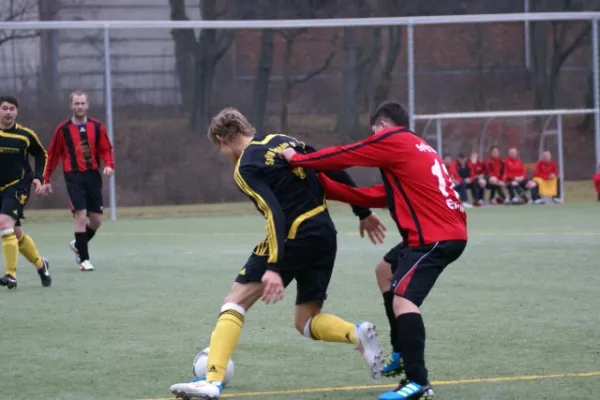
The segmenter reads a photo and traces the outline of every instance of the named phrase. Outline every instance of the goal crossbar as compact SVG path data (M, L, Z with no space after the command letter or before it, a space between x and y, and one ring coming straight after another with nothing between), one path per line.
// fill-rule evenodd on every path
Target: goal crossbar
M482 157L483 155L489 127L492 120L496 118L537 117L547 117L540 134L540 139L538 152L540 156L545 149L545 139L551 136L557 136L558 150L557 158L559 166L560 186L560 194L561 200L564 200L564 166L563 143L563 116L600 114L600 109L556 109L552 110L522 110L478 112L469 112L447 113L414 115L413 120L427 121L422 136L427 140L432 139L436 140L437 150L441 156L443 153L443 137L442 120L465 119L486 119L479 138L479 152ZM430 132L431 124L435 122L435 132ZM551 124L553 119L556 119L555 125Z

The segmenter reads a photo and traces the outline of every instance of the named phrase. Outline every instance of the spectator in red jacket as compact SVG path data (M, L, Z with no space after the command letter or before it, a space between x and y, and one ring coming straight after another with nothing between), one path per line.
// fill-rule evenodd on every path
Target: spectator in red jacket
M556 162L552 160L552 155L550 151L544 151L540 160L536 164L536 168L534 173L533 180L538 185L540 196L552 198L554 202L558 202L558 179L559 171ZM539 201L543 203L543 200Z
M485 162L485 171L487 184L487 188L490 189L490 195L489 199L491 204L506 203L508 202L504 189L506 186L505 166L503 161L500 156L500 152L498 146L493 146L490 151L490 155ZM495 197L497 192L498 198Z
M466 178L462 176L458 167L457 162L453 162L452 157L447 154L443 159L444 165L448 171L451 180L454 186L454 190L458 193L459 197L464 207L470 208L473 206L468 202L467 189L467 179L470 184L470 171L467 171L467 175Z
M600 201L600 163L598 166L597 172L594 174L593 179L597 196L597 200Z
M531 189L532 196L532 200L537 200L539 197L537 186L537 184L527 178L524 164L519 157L517 148L509 148L508 157L504 160L506 175L507 185L510 197L513 204L520 204L519 196L525 203L531 202L527 197L526 191Z
M483 163L479 160L479 156L478 152L472 152L469 160L466 161L467 167L469 168L473 182L472 185L473 197L474 205L482 205L483 203L484 191L487 184L485 177L485 167Z

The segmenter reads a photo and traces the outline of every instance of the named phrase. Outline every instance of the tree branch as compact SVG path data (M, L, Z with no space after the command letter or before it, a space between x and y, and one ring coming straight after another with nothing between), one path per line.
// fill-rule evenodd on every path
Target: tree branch
M0 46L4 45L3 44L12 40L24 39L33 38L39 37L39 33L33 33L31 34L14 34L6 36L2 38L0 38Z
M328 68L336 53L334 49L334 51L332 51L324 62L322 66L310 72L303 77L299 78L295 78L291 80L290 84L290 88L294 87L295 85L304 83L317 76L323 72Z

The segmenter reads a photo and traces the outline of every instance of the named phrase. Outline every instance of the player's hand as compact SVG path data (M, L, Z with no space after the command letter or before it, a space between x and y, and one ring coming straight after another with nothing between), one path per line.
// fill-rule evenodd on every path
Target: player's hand
M110 177L114 174L114 170L113 169L109 167L105 167L103 171L103 174L106 176Z
M39 194L38 195L43 193L43 186L40 180L38 179L34 179L32 183L33 185L35 194Z
M376 214L372 212L372 214L365 218L361 220L359 226L359 230L361 238L364 238L364 234L366 230L370 240L373 244L382 243L385 237L386 226Z
M464 181L466 184L470 184L472 182L471 178L465 178Z
M550 174L549 175L549 179L555 179L556 177L557 176L553 173L552 173Z
M41 191L42 195L47 195L52 193L52 187L50 183L49 183L42 185Z
M280 152L279 155L280 158L284 159L289 162L294 155L297 154L295 150L293 148L289 148L289 147Z
M262 300L267 304L274 304L283 299L284 295L284 288L282 279L279 273L272 271L266 271L262 277L263 289L263 293Z

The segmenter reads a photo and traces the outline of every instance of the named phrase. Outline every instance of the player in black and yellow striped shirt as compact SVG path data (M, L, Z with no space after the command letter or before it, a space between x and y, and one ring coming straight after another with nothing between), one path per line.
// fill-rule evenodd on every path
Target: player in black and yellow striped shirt
M377 378L381 371L382 353L373 324L366 322L356 325L331 314L321 312L333 270L337 247L336 230L327 208L326 197L317 173L299 168L292 170L277 154L284 149L290 147L302 152L312 151L304 143L285 135L257 136L253 127L239 111L230 108L221 111L212 121L208 136L235 165L234 178L239 189L250 198L266 220L266 239L257 246L236 279L231 291L226 298L210 341L207 376L197 382L176 384L171 387L171 392L180 397L219 398L228 362L237 344L242 331L246 311L261 297L268 304L280 300L287 285L296 279L297 287L295 318L295 327L303 335L316 340L354 344L366 360L372 377ZM382 228L378 217L369 210L353 207L356 215L372 222L376 230ZM345 172L331 178L345 183L354 184Z
M47 260L41 257L31 237L24 233L21 227L21 221L23 217L23 210L28 201L32 184L34 185L36 193L41 193L42 180L47 158L46 151L33 130L16 123L16 118L18 114L18 102L13 96L0 96L0 232L5 264L5 274L0 280L0 286L5 286L11 289L17 286L16 274L18 257L19 252L36 267L43 286L50 286L52 281L48 271L49 264ZM35 170L31 169L28 159L29 155L35 157Z

